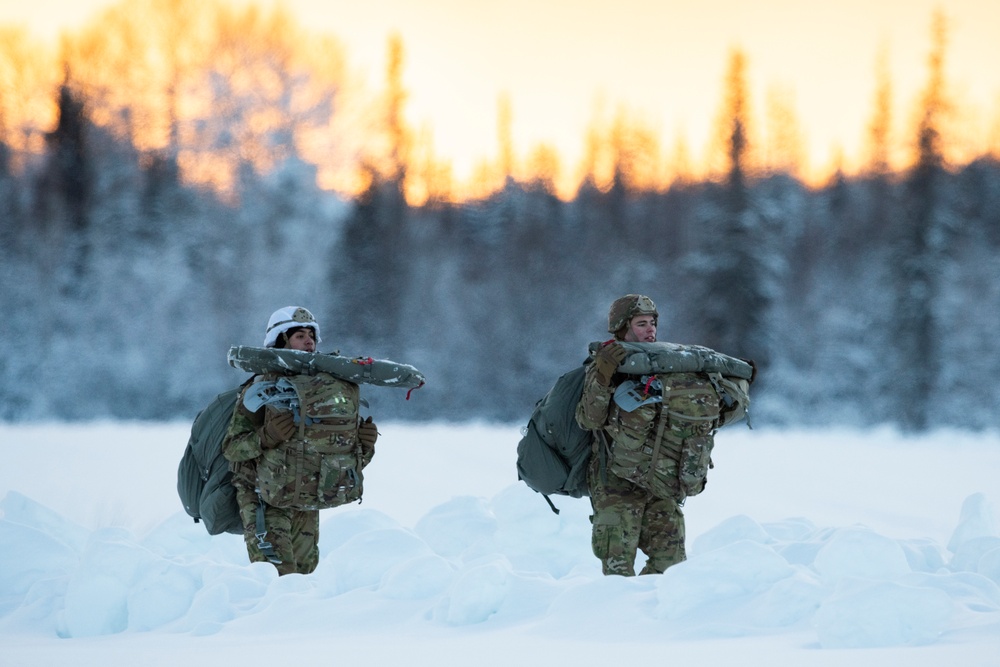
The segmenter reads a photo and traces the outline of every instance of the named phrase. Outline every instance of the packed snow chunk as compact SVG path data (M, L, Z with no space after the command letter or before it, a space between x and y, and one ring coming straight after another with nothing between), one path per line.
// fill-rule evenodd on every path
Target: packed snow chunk
M555 578L562 578L575 568L594 560L589 548L591 527L588 518L590 506L586 499L567 498L558 515L551 511L541 495L520 484L503 490L492 499L490 508L497 521L497 529L493 537L495 546L509 561L515 571L544 572Z
M342 591L365 586L372 586L378 583L387 570L404 560L432 553L430 549L414 532L395 526L365 531L355 535L336 548L324 560L324 566L336 571Z
M291 573L271 580L264 598L256 608L258 610L270 605L284 596L289 596L301 598L314 592L317 588L312 577L301 573Z
M836 591L823 602L813 618L820 643L823 648L867 648L912 645L924 645L932 643L947 629L954 612L953 602L946 593L939 589L904 585L886 581L872 581L861 579L846 579L841 582Z
M138 575L147 564L160 560L159 556L138 544L126 529L110 527L93 532L82 554L80 575L89 570L110 574L130 585L135 581Z
M233 535L227 533L213 536L209 535L201 523L195 523L185 512L178 512L166 519L156 526L140 540L140 545L159 554L173 558L180 558L196 560L204 556L207 552L220 549L223 545L234 544L245 560L246 552L242 536Z
M414 531L437 553L446 558L459 557L463 552L479 543L490 542L497 528L497 521L482 498L467 496L459 496L434 508L418 521Z
M744 515L737 515L724 520L716 526L694 540L690 552L694 554L698 554L729 545L735 542L746 540L764 544L770 541L769 535L756 521Z
M812 618L828 591L814 577L806 576L801 572L779 581L752 600L744 612L746 620L751 621L756 627L769 628L789 627Z
M207 585L199 590L186 616L178 623L179 629L190 631L197 636L215 634L222 628L222 624L234 618L235 614L231 603L230 592L226 585L218 582Z
M439 556L431 554L409 559L397 564L387 571L378 590L381 594L390 599L403 600L427 599L445 591L455 577L455 568L447 561Z
M948 564L949 569L956 572L978 572L980 561L984 555L996 549L1000 549L1000 537L983 536L969 539L962 541L955 551L953 557Z
M107 528L95 532L91 537L84 551L79 567L73 574L67 590L64 623L67 636L77 637L112 634L126 630L128 623L128 599L130 590L140 578L140 574L161 561L160 557L137 545L123 529Z
M79 556L75 550L54 536L33 527L0 519L0 544L4 545L0 550L0 591L4 592L0 600L0 615L20 602L14 598L25 594L37 581L71 573L78 566Z
M894 540L864 528L844 528L836 531L818 552L813 565L825 584L833 585L845 577L856 577L880 580L897 578L909 572L910 568L906 555L901 546Z
M399 526L397 522L385 514L376 510L366 509L350 509L343 507L330 510L330 517L322 520L318 542L320 554L330 553L357 535L372 530L395 528ZM322 511L321 518L328 512Z
M227 591L227 598L237 605L248 608L264 596L271 585L279 576L276 569L269 563L256 562L237 566L227 565L214 565L206 568L202 574L202 579L204 588L217 585L223 586Z
M120 578L105 574L87 572L71 580L67 591L64 611L62 636L74 638L89 637L119 633L127 629L128 621L128 586Z
M915 573L901 579L898 583L905 585L938 589L946 593L956 605L971 612L982 613L993 613L1000 612L1000 588L991 580L978 574L967 572L933 574Z
M743 540L693 557L668 569L658 580L656 585L657 601L655 613L658 617L672 619L682 618L702 608L727 600L758 594L794 573L794 568L770 547L753 541Z
M911 570L915 572L925 572L930 573L942 570L945 566L944 550L938 542L928 539L898 540L899 545L903 550Z
M21 525L28 526L56 539L70 547L77 550L83 549L91 532L22 494L15 491L9 491L0 502L0 519Z
M999 537L993 515L991 506L984 493L976 493L967 497L963 503L960 514L959 522L948 543L948 550L957 554L965 542L973 539L987 537Z
M409 531L401 528L390 528L369 531L356 535L328 556L326 566L332 568L336 576L337 593L341 593L358 588L376 586L391 568L410 559L431 554L429 547L419 538Z
M653 625L658 633L662 630L657 623L650 623L649 607L655 596L655 583L661 576L602 576L599 563L592 573L559 582L560 586L539 623L539 634L564 637L571 641L585 641L604 640L612 636L622 637L637 636L641 633L641 628Z
M0 609L0 633L10 633L18 635L39 633L47 637L65 636L65 632L60 632L62 617L69 580L69 576L59 576L53 578L41 579L34 583L24 596L19 606L9 610L9 614ZM14 605L20 601L14 599ZM3 606L9 609L9 604Z
M181 617L187 613L197 592L201 585L200 579L188 568L181 567L167 561L160 561L145 568L129 591L127 596L128 626L131 630L152 630Z
M270 563L253 563L249 565L235 566L226 566L218 565L207 567L202 574L202 586L196 593L187 614L177 623L179 629L188 630L197 635L207 635L217 633L224 623L235 618L241 613L257 606L268 593L269 585L279 577L276 570Z
M1000 548L996 548L982 554L977 565L977 572L981 575L990 579L999 586L1000 584Z
M439 609L436 615L450 625L458 626L469 625L483 622L498 611L503 603L511 587L511 575L509 567L505 562L496 560L468 568L460 573L459 577L454 581L442 603L443 610Z
M787 542L802 541L807 539L817 531L816 525L811 521L804 517L794 517L775 522L761 524L761 526L772 539L782 542Z
M788 540L779 540L772 546L790 565L799 565L807 567L812 567L818 554L836 530L831 528L816 528L807 534L797 536ZM772 536L775 534L769 531Z
M558 515L553 513L541 495L522 484L509 486L497 493L489 504L491 510L499 522L519 525L525 533L541 535L550 535L556 533L559 526Z

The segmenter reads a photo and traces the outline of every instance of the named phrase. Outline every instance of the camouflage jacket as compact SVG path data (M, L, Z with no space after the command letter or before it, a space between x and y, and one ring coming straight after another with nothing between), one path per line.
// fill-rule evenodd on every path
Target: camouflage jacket
M240 481L252 486L256 484L256 471L255 460L263 453L259 433L264 423L264 409L259 410L255 413L248 410L244 404L245 393L253 385L249 382L239 394L222 447L223 456L230 462L230 467L234 474Z

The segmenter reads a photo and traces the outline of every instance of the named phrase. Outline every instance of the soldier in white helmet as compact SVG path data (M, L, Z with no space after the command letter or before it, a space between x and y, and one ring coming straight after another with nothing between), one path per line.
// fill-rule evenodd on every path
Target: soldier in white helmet
M272 562L281 574L313 572L318 563L319 510L359 500L362 492L362 469L371 461L378 432L370 416L363 421L359 415L359 386L323 372L312 375L260 375L245 387L238 401L223 447L224 456L230 461L248 552L251 562ZM306 308L291 306L279 309L270 316L263 346L313 352L321 340L319 324ZM287 405L269 404L252 411L244 403L247 394L261 389L260 383L272 383L268 387L284 388L294 400Z

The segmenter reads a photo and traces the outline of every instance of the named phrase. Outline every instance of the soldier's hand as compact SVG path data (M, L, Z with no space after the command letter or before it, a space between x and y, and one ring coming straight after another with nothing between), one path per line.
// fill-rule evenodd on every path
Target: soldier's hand
M358 438L362 445L367 448L373 448L379 434L376 425L372 420L371 415L359 424L358 429Z
M260 430L261 446L266 449L271 449L292 438L295 434L297 430L292 413L288 411L275 412L267 411L264 425Z
M614 341L601 348L596 354L593 362L597 380L602 386L610 386L612 377L621 363L627 355L627 350L618 341Z
M750 359L742 359L751 366L751 376L748 381L752 384L756 378L758 372L758 368L754 360Z

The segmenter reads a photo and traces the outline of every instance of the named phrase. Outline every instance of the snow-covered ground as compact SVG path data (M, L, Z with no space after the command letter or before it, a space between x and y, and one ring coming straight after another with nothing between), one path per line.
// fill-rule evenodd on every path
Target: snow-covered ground
M1000 666L1000 536L994 513L1000 493L1000 435L946 432L909 439L891 431L749 431L737 425L720 433L707 492L686 502L689 560L658 577L604 578L590 549L587 499L554 498L561 515L516 480L515 461L517 426L382 423L377 456L367 471L364 503L322 512L320 566L313 575L278 578L270 565L248 565L241 537L209 535L182 512L175 488L177 464L187 439L189 424L0 425L0 662L4 667L131 664L147 667L233 664L510 665L688 664L793 666L814 665Z

